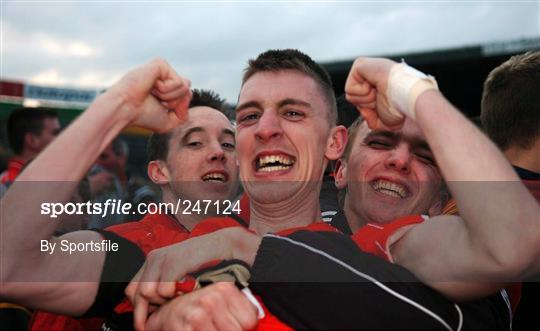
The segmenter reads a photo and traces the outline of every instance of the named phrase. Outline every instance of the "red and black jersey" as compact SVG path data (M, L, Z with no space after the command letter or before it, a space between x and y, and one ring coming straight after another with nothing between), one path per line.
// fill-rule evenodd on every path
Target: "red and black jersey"
M203 221L196 225L190 233L189 238L205 235L219 230L231 227L239 227L248 228L244 221L236 217L214 217ZM133 308L129 302L124 299L119 305L115 307L114 312L107 317L104 322L102 328L109 330L118 330L131 329L133 326L133 318L132 314ZM265 311L265 317L259 321L256 330L292 330L292 328L270 312L264 305L264 302L261 302L262 306ZM338 233L338 230L322 222L318 222L302 227L286 230L278 233L278 235L286 236L299 231L329 232Z
M121 224L108 227L106 231L112 232L134 243L147 255L150 251L180 242L187 239L191 233L183 226L171 215L152 214L148 214L140 221Z
M500 295L477 301L458 304L451 302L434 290L420 282L415 276L403 267L388 262L374 254L360 250L355 242L349 237L333 232L298 231L286 237L270 234L264 236L252 268L250 288L261 297L267 308L284 322L296 329L480 329L508 329L510 325L508 309ZM362 238L368 242L382 239L376 235L370 238Z
M232 227L244 227L245 225L240 223L238 219L228 218L212 218L204 221L200 223L192 230L191 237L201 236L219 230ZM258 323L257 327L254 329L259 331L266 330L293 330L293 328L282 321L267 309L260 297L256 296L266 315ZM288 236L298 231L323 232L328 232L339 233L339 231L333 227L323 222L316 222L304 227L300 227L288 229L279 232L275 235Z
M390 237L398 232L403 230L412 225L420 223L424 221L424 217L420 215L413 215L397 219L391 222L385 224L373 223L368 223L360 228L352 237L353 241L357 244L359 248L366 252L371 253L388 261L392 262L388 249L391 243L388 242Z

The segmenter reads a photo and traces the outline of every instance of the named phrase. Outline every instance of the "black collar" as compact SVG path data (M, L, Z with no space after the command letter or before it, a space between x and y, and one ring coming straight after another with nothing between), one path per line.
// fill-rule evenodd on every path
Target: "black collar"
M349 225L346 217L343 210L340 210L333 216L331 222L330 220L330 225L336 228L342 232L343 234L352 235L352 232Z

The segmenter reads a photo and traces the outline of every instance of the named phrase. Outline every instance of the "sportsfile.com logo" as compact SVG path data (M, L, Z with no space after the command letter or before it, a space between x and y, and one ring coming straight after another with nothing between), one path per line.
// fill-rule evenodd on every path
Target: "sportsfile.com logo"
M239 201L221 200L186 200L178 199L176 204L170 203L141 203L134 206L130 203L115 199L109 199L104 202L80 202L76 203L72 202L64 203L41 203L41 215L47 215L51 218L57 218L62 215L100 215L105 218L109 215L162 214L181 214L188 215L192 214L203 215L224 215L239 214L241 211Z

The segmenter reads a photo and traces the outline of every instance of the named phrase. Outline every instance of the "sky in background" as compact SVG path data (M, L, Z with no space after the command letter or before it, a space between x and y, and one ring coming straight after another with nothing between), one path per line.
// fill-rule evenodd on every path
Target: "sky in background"
M162 57L168 60L180 74L192 80L192 87L214 89L234 103L239 89L241 74L247 60L270 48L298 48L321 62L351 59L359 55L387 55L529 38L540 37L540 1L456 1L346 2L206 1L102 1L9 1L1 0L1 78L54 86L86 87L97 88L109 86L129 69L156 57Z

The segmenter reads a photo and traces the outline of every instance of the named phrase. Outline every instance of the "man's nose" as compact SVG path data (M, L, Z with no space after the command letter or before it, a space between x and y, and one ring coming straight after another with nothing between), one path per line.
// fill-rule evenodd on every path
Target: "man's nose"
M224 161L226 157L224 152L223 147L220 142L216 142L212 144L210 153L208 155L208 161Z
M392 169L399 172L408 173L410 172L410 165L412 158L409 148L405 145L399 145L390 151L388 156L385 162L385 166L390 169Z
M255 134L257 140L262 141L266 141L282 136L282 129L279 118L278 114L276 112L269 110L264 111L261 117L257 123L257 126Z

